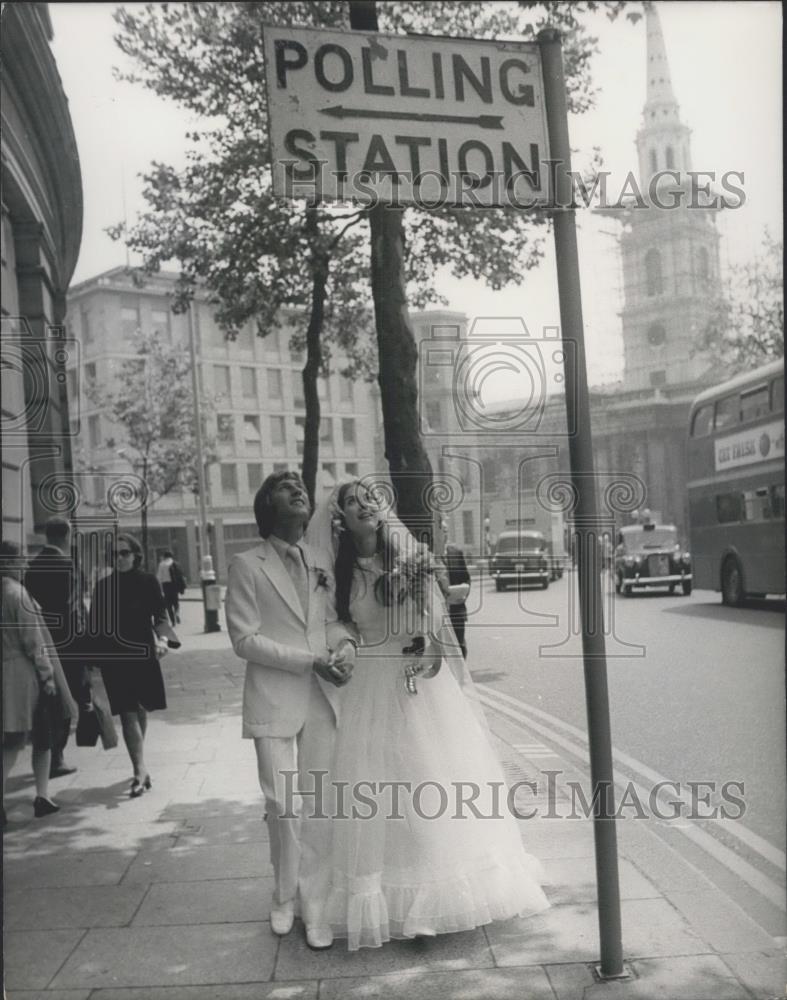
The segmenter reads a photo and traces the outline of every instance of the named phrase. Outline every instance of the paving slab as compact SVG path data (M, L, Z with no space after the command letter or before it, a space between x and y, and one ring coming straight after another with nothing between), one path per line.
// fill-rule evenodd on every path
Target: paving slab
M543 861L561 858L573 858L594 859L594 844L592 828L590 824L584 821L563 819L553 820L540 818L533 820L520 820L518 824L526 850Z
M692 927L718 952L760 952L774 949L774 940L768 934L727 896L717 889L700 892L681 892L667 891L665 895Z
M553 904L588 902L596 902L597 892L595 864L583 858L562 858L545 861L544 867L547 878L546 893ZM619 879L621 899L642 899L659 897L660 893L653 884L629 861L621 859L619 863Z
M344 942L337 940L331 950L318 952L310 950L306 944L302 924L298 920L292 933L281 939L275 974L275 980L284 981L305 978L318 978L323 981L335 978L355 978L386 975L392 973L489 968L495 964L483 929L431 938L420 938L410 941L390 941L380 948L365 948L349 953Z
M56 929L43 931L6 931L3 936L4 982L8 989L23 989L34 990L43 989L47 986L86 933L83 929Z
M720 957L738 978L744 982L757 1000L769 1000L787 996L787 957L784 952L750 953L727 953Z
M148 988L100 989L90 993L90 1000L316 1000L318 993L318 983L314 981L303 981L286 985L261 983L243 984L230 984L205 986L156 987L155 999ZM41 1000L48 1000L48 995Z
M496 963L501 966L588 962L596 961L598 956L598 919L595 904L557 905L534 916L489 926L488 933ZM624 953L626 958L702 954L711 949L700 939L671 905L662 899L625 900L621 903Z
M86 928L102 926L124 926L131 921L146 891L146 886L100 886L35 889L19 889L5 892L3 901L5 930L43 930L57 928Z
M625 981L613 981L595 984L584 992L582 1000L749 1000L749 993L731 973L717 955L638 960L631 963L635 978Z
M260 800L256 809L244 816L239 815L228 818L208 817L202 820L196 819L183 820L176 831L179 846L206 846L231 843L269 843L268 827L263 818L262 804Z
M251 921L261 922L269 919L273 891L275 886L273 876L266 878L253 878L213 880L207 888L203 882L189 882L154 884L150 886L142 904L133 920L133 926L221 923L237 923Z
M8 1000L89 1000L91 990L17 990L8 990L5 995Z
M3 890L98 885L117 885L133 861L135 855L130 851L108 851L83 854L75 852L66 858L61 854L54 856L46 855L29 857L24 855L8 858L3 867Z
M140 852L129 867L124 879L124 884L162 882L178 882L247 877L251 878L264 877L269 874L269 853L267 844L255 843L232 843L223 845L175 847L169 850Z
M383 976L324 980L320 986L320 1000L403 1000L507 1000L554 1000L554 994L544 970L538 966L513 970L489 969L454 972L430 972L410 971Z
M268 923L243 923L164 927L141 927L89 930L51 985L58 988L155 987L259 982L271 980L278 941L271 933Z

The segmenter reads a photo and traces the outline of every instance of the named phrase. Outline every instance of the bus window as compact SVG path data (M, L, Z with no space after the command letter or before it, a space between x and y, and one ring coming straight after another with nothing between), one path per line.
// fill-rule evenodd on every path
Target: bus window
M717 401L715 405L715 430L719 430L738 423L739 419L739 398L738 393L728 396Z
M713 427L713 404L709 403L702 406L695 412L691 430L691 437L704 437L711 434Z
M783 483L771 486L771 505L772 515L774 519L784 519L785 513L785 487Z
M740 402L740 420L745 423L767 415L769 411L769 386L765 384L750 390L741 393Z
M731 493L725 494L717 495L716 499L717 519L719 523L727 523L738 522L742 520L742 506L740 493Z
M771 511L769 499L769 491L767 487L763 487L755 490L744 491L742 495L743 505L743 519L747 522L755 522L770 519L771 515Z
M771 386L771 408L772 412L779 413L783 412L784 408L784 376L782 375L772 381Z

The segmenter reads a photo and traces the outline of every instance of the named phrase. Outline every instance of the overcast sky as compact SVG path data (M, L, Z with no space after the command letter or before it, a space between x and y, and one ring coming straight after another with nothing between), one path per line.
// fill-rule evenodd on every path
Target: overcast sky
M674 88L683 121L691 127L694 169L745 172L746 206L721 216L722 265L751 258L760 242L764 226L780 234L782 213L781 6L775 2L658 2ZM154 159L179 165L184 162L185 132L191 124L179 109L140 87L114 81L111 68L124 60L113 41L112 4L52 3L50 7L55 33L53 49L70 104L81 160L85 200L84 233L75 282L125 262L124 247L112 243L102 230L124 217L124 196L129 222L143 205L139 175ZM595 109L570 121L572 145L579 151L577 167L595 146L601 146L607 167L622 178L637 167L634 141L645 98L645 20L632 27L624 18L610 24L602 15L594 26L602 50L593 63L593 76L600 91ZM620 324L620 266L612 221L580 215L580 247L590 382L596 383L620 377L622 367ZM530 272L523 286L496 293L467 280L459 282L447 276L438 285L454 308L475 315L522 315L531 332L559 324L554 259L550 254L537 272Z

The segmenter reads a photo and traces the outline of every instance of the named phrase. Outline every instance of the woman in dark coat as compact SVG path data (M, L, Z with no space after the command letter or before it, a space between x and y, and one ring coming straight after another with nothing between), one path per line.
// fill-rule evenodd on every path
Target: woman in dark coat
M132 763L134 775L130 792L131 797L138 797L151 787L151 778L144 761L144 744L148 712L166 708L166 698L162 673L158 658L166 649L166 642L159 640L155 630L167 620L163 596L156 577L139 569L143 553L138 542L130 535L118 535L114 551L114 571L96 583L91 602L91 631L95 639L95 660L100 666L112 713L120 716L124 740Z

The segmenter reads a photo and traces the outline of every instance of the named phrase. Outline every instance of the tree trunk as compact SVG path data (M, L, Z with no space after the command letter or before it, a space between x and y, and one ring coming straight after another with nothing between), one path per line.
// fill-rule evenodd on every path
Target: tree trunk
M306 226L312 242L312 285L311 308L306 338L306 361L302 374L305 405L304 447L302 462L302 476L313 509L316 501L316 491L321 413L317 381L322 361L321 343L328 272L328 262L317 245L319 237L316 209L308 208Z
M402 226L402 210L380 205L371 211L371 268L379 362L379 381L383 418L385 454L396 495L398 514L409 529L421 540L431 544L432 514L429 504L429 494L432 481L432 467L420 433L417 371L418 351L407 311L404 272L404 244Z
M418 351L407 310L404 256L403 209L377 204L370 212L371 244L371 280L374 304L379 363L379 382L383 417L385 454L396 495L398 514L409 529L421 540L432 544L432 515L429 505L429 494L432 481L432 467L420 434L417 377ZM350 25L355 30L378 31L375 3L371 0L353 0L350 5Z

